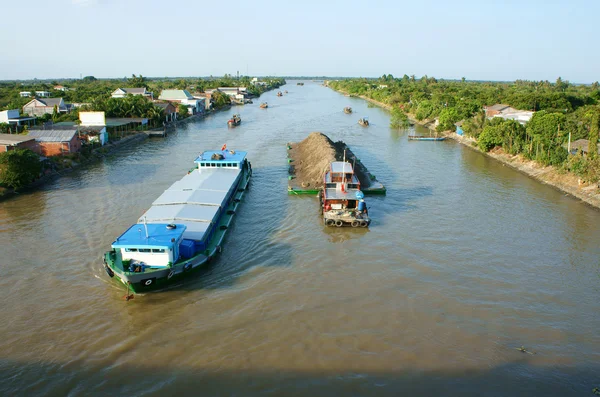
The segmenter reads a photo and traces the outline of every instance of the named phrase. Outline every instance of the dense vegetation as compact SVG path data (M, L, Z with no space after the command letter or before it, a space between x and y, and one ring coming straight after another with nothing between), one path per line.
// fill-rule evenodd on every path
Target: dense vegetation
M568 155L566 148L568 140L588 139L592 142L598 142L598 125L600 113L600 85L597 81L591 85L574 85L559 78L553 83L546 81L487 82L445 81L426 76L419 79L405 75L401 78L395 78L391 75L384 75L378 79L351 79L328 82L330 87L353 95L364 96L379 102L392 106L392 127L404 126L402 113L418 121L438 119L438 131L454 131L456 122L463 121L463 129L465 134L475 139L481 150L488 151L498 147L510 154L520 154L543 164L556 166L560 169L572 171L587 181L594 182L600 180L600 163L594 145L590 145L589 156ZM524 126L514 121L497 118L487 119L482 108L499 103L505 104L517 109L536 112L531 120Z
M17 190L39 178L42 167L39 156L29 149L18 149L0 153L0 183L5 186L13 188Z
M256 86L251 83L251 78L247 76L237 78L227 74L220 78L211 78L149 79L143 76L134 74L131 78L117 79L97 79L92 76L87 76L80 80L37 82L0 82L0 110L21 108L33 98L20 98L19 91L51 91L51 97L62 97L66 103L86 104L82 110L104 110L107 117L143 117L148 118L156 124L162 120L162 109L154 106L148 99L138 96L133 96L120 99L111 98L111 93L118 88L137 87L144 87L151 92L153 92L156 99L164 89L184 89L193 94L197 92L201 93L208 89L220 87L226 87L245 86L250 94L257 96L269 89L285 84L285 80L281 78L266 78L260 79L268 84L264 86ZM78 110L68 114L47 115L41 121L52 119L56 121L78 120ZM216 109L230 104L228 96L217 94L215 104ZM67 88L67 91L56 90L53 88L59 84Z

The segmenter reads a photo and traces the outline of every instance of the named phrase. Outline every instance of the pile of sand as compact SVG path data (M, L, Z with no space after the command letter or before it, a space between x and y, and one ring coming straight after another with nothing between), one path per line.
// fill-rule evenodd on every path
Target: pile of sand
M291 164L291 172L295 178L295 184L304 188L318 188L322 187L324 174L329 170L330 163L334 161L342 161L344 157L344 149L346 152L346 160L352 163L354 162L354 156L343 141L334 142L325 135L319 132L311 132L307 138L298 143L290 144L289 156L293 161ZM363 186L368 186L369 178L364 177L362 170L362 164L356 164L355 171Z

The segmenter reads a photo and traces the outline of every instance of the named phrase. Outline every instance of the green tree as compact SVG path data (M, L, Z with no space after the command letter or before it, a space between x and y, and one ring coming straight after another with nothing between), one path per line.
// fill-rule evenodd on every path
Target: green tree
M457 109L453 107L449 107L451 108L446 108L441 111L439 117L439 122L437 127L437 131L445 131L454 129L454 124L461 119L461 118Z
M178 117L182 119L188 117L189 114L187 106L183 105L184 104L179 104L178 109Z
M592 117L591 127L590 127L588 151L588 157L593 160L598 157L598 147L597 147L599 136L599 128L598 124L599 120L597 111L595 112Z
M28 149L18 149L0 153L0 180L3 184L16 190L21 188L32 182L39 177L41 170L41 163L38 155Z
M391 112L391 116L390 125L391 128L407 128L411 125L410 124L408 117L403 110L398 107L394 107Z
M52 120L55 121L58 119L59 115L57 105L54 105L53 110L52 116Z

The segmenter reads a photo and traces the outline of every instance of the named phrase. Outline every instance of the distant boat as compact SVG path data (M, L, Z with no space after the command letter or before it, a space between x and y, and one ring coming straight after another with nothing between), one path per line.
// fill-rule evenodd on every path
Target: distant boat
M411 140L431 141L442 141L446 139L446 137L442 136L441 137L433 136L412 135L411 135L408 135L408 139Z
M367 117L363 117L358 120L358 124L362 126L369 126L369 122Z
M346 107L342 110L344 110L344 113L349 114L353 113L352 112L352 108L350 107Z
M282 92L280 91L278 91L277 94L278 98L279 97L283 96Z
M302 86L305 84L302 82L298 82L297 84L298 86Z
M283 92L286 94L289 92L286 90Z
M236 126L240 124L241 123L241 119L239 115L238 114L234 114L231 119L228 120L228 126Z
M261 103L259 107L262 108L268 108L268 106L267 102L262 102L264 103Z

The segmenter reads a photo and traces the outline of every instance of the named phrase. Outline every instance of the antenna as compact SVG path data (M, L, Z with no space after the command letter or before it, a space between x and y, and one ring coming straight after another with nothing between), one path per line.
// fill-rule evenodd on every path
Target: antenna
M346 154L346 149L344 149L343 156L343 164L342 168L343 174L342 187L344 191L345 189L345 177L346 173L345 172Z
M149 235L148 237L148 232L146 220L146 216L145 215L143 219L146 236L146 239L148 239Z

